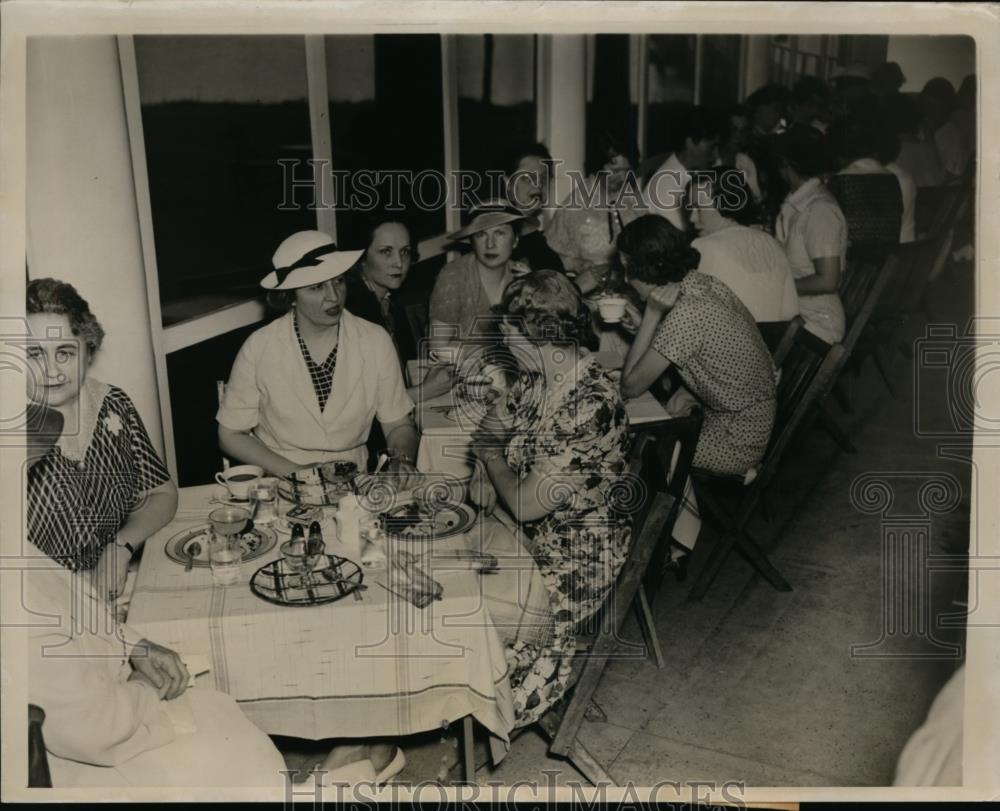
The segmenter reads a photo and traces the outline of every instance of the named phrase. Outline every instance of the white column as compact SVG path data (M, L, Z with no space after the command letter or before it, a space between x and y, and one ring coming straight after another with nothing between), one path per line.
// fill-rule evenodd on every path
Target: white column
M542 35L539 44L539 138L549 147L554 159L562 162L556 173L555 197L558 202L569 193L569 184L565 174L567 170L583 171L585 150L586 98L586 81L585 35Z
M163 439L146 284L117 45L114 36L29 38L27 52L27 249L31 278L53 277L72 283L86 300L106 331L105 343L91 366L92 375L123 388L134 401L158 450L163 454Z
M744 98L768 82L769 70L769 35L751 35L746 37L744 77Z

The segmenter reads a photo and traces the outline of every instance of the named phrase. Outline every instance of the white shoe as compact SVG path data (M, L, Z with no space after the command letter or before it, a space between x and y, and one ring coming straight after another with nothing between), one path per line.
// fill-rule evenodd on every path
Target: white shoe
M315 771L310 771L305 781L295 784L296 790L307 791L314 790L318 778L321 786L347 785L351 786L365 783L370 785L376 783L376 775L372 762L366 758L323 773Z
M375 784L380 787L398 774L405 768L406 762L405 755L401 747L397 746L395 755L388 765L374 777Z

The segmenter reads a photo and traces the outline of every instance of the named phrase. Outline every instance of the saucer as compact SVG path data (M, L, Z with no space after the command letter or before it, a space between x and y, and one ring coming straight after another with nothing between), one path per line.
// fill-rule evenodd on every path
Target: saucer
M212 495L212 501L228 506L239 507L247 509L252 509L252 503L250 499L241 500L233 498L227 489L221 485L217 485L213 488Z

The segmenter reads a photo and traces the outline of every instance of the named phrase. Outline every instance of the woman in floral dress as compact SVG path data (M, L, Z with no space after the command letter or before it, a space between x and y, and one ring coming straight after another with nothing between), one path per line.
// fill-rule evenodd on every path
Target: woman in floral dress
M575 285L557 271L537 271L507 286L500 308L506 340L520 367L513 384L486 416L472 446L479 463L471 487L473 499L489 514L499 501L516 522L518 539L494 520L484 533L485 549L500 558L501 574L483 578L489 610L507 646L516 726L535 722L565 691L575 647L575 626L601 608L627 555L630 541L629 515L615 509L615 489L625 471L629 443L627 415L616 383L580 343L581 334L590 328L589 314Z

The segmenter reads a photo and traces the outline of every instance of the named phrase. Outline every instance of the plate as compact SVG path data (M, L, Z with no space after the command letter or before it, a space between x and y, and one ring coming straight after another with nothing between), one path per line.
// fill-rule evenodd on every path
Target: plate
M476 511L467 504L447 504L434 513L424 512L418 502L411 500L397 505L379 516L383 528L386 534L404 540L433 540L446 538L469 531L477 519Z
M203 524L180 532L168 540L165 547L166 555L174 561L186 566L188 562L187 550L193 543L198 542L201 548L199 554L194 557L193 567L209 567L209 545L211 537L211 524ZM241 541L244 562L256 559L268 553L275 547L277 540L276 534L266 527L255 527L250 531L242 534Z
M360 589L366 588L363 584L364 574L356 562L334 555L324 554L308 576L291 572L282 558L269 562L255 572L250 581L250 589L257 597L274 604L286 606L315 606L337 601L353 593L356 599L361 597Z
M316 464L296 471L287 477L278 480L278 491L282 498L295 503L308 506L335 506L343 496L351 492L350 479L358 475L357 463L346 461L335 461Z

